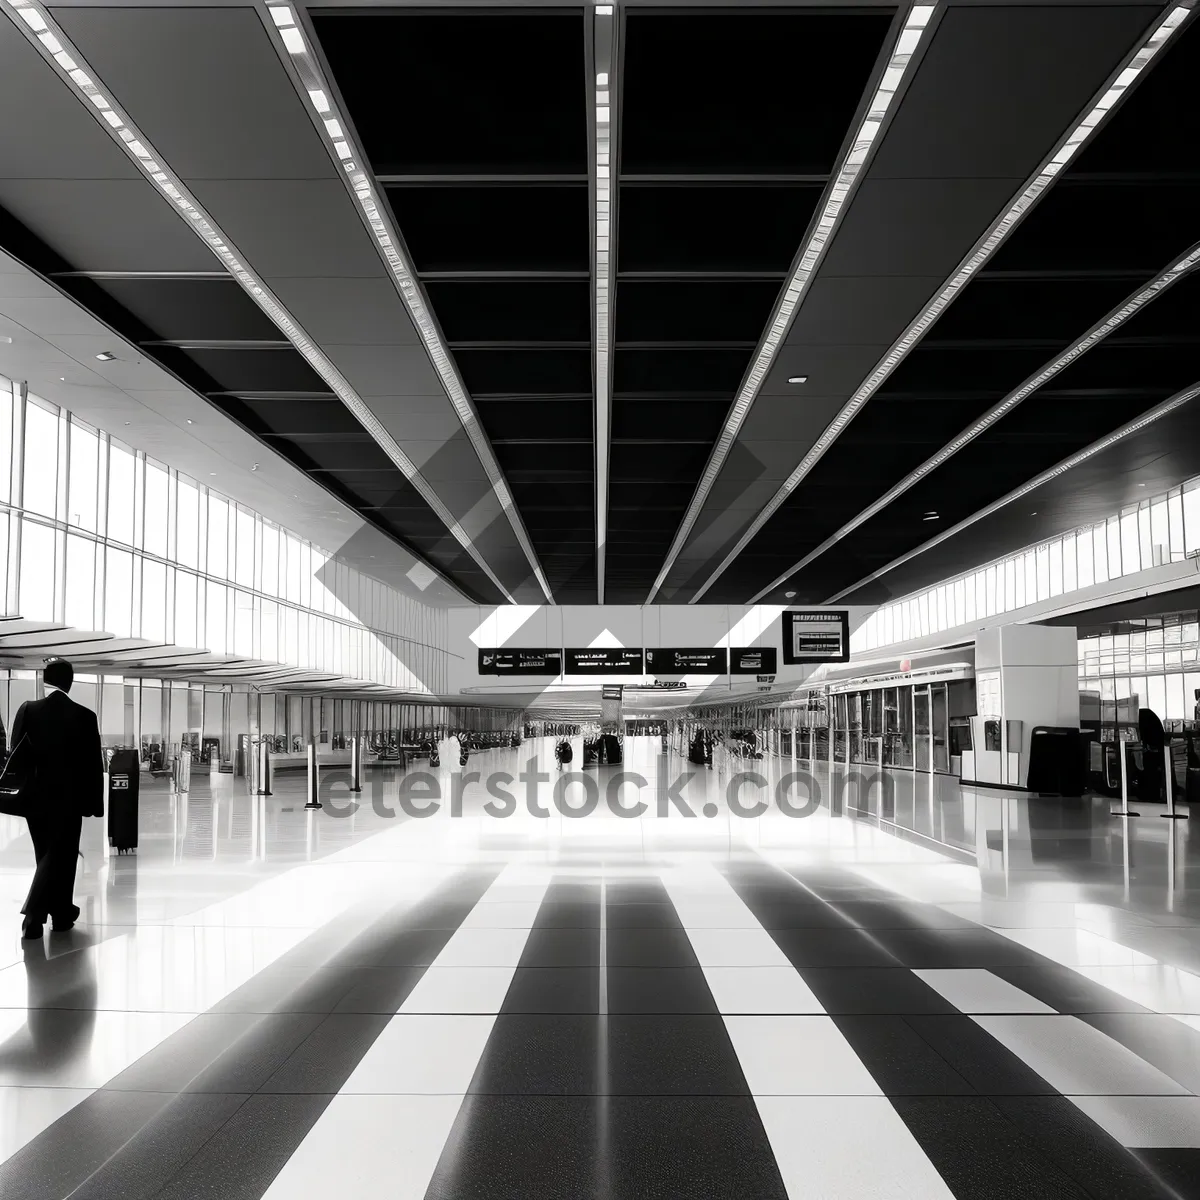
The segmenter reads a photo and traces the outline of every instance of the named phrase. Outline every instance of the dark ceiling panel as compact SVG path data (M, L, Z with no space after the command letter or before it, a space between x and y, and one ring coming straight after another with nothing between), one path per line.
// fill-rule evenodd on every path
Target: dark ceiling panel
M684 601L725 562L729 550L824 431L792 416L801 409L765 403L790 391L781 381L794 374L810 377L804 387L838 412L837 395L847 401L992 226L1161 12L1155 5L954 5L937 15L909 82L738 438L742 456L728 461L664 589L664 600ZM1068 173L1029 213L853 418L704 598L746 601L822 543L840 537L823 553L835 563L850 556L853 543L838 531L1032 375L1041 371L1198 237L1188 220L1198 205L1179 193L1180 180L1149 180L1145 197L1121 209L1123 195L1138 192L1137 181L1107 178L1084 183ZM1106 361L1093 350L1066 380L1099 395L1105 378L1125 396L1174 382L1171 363L1118 352Z
M450 343L591 341L591 291L587 280L527 282L509 279L501 281L431 281L426 284L427 295L439 319L443 334Z
M890 11L823 13L781 10L643 12L627 10L622 76L613 424L607 598L643 602L708 459L838 160L891 21ZM697 87L695 72L699 63L721 63L720 87ZM656 519L641 522L631 499L637 491Z
M460 349L455 353L466 385L471 393L478 396L494 395L498 396L589 393L591 389L591 355L588 349Z
M321 392L327 386L297 351L290 347L279 349L186 349L162 348L157 354L167 364L179 356L193 361L217 384L216 390L232 392Z
M1028 494L1019 504L1009 505L847 597L846 603L881 603L937 583L1023 547L1109 517L1128 504L1166 490L1200 474L1200 406L1194 401Z
M216 279L127 279L101 279L97 284L127 310L136 316L161 339L171 340L266 341L283 339L279 329L232 278Z
M697 342L728 340L757 343L780 290L779 284L772 280L626 280L617 285L615 339L618 345L643 342Z
M389 187L386 194L419 272L514 273L533 271L589 271L589 216L587 186L456 186L450 187Z
M556 400L486 400L478 405L480 418L493 444L503 441L522 440L576 441L587 443L579 453L588 454L593 433L593 406L591 400Z
M891 17L877 10L830 14L744 9L733 12L644 13L629 11L624 59L624 102L627 113L622 130L622 170L626 173L695 173L826 174L842 143ZM701 86L698 73L719 65L719 86Z
M781 275L789 268L822 194L820 187L706 185L699 183L683 186L620 186L618 268L622 275L639 272L664 272L675 275L715 272L747 273L766 272ZM626 127L635 122L635 113L626 113Z
M587 172L587 148L583 21L582 12L493 11L457 7L451 12L399 11L345 14L336 11L314 14L314 27L377 174L530 173ZM402 47L404 95L421 98L406 119L396 119L397 49Z
M442 11L328 12L315 14L315 28L373 168L384 180L387 198L468 393L472 396L557 601L595 599L592 359L591 217L588 187L588 80L584 12L455 9ZM407 104L394 87L394 48L402 44L406 60L404 97L421 94L421 105ZM531 502L549 495L574 499L579 517L564 525L551 506Z

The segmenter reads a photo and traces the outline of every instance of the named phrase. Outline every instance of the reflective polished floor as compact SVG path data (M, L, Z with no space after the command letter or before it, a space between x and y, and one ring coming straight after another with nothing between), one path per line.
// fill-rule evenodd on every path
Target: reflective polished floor
M1188 821L1110 817L1110 804L961 789L954 781L907 774L846 784L787 760L734 761L719 752L712 770L660 755L658 740L628 739L625 765L558 774L549 742L472 756L464 777L447 765L428 778L369 772L357 798L333 775L321 811L304 810L303 777L279 777L272 798L249 797L243 780L197 777L187 798L145 787L138 854L108 858L98 822L89 824L76 894L85 914L72 932L21 943L17 911L33 865L22 823L0 818L0 898L11 914L0 960L0 1198L356 1198L416 1200L713 1200L1200 1196L1200 881ZM531 754L543 778L518 778Z

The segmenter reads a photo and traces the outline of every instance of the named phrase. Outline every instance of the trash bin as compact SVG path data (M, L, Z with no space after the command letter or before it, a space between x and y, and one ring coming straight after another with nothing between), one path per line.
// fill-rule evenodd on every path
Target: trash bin
M140 776L137 750L119 749L113 751L109 760L107 805L108 809L108 836L111 845L120 853L136 849L138 845L138 803Z

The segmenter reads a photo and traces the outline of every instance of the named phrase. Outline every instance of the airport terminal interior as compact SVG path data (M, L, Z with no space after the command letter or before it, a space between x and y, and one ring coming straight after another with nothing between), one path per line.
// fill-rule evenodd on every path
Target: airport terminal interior
M1200 1200L1200 843L1189 832L1200 779L1200 26L1191 0L756 0L485 3L481 0L0 0L0 1199L15 1200Z

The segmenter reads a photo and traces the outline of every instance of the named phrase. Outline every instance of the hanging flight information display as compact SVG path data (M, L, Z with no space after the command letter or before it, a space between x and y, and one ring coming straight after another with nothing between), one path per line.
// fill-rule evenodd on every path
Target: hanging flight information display
M644 673L642 648L565 648L565 674L614 674L639 676Z
M727 674L727 651L723 648L646 648L646 673L653 675L664 675L690 673L717 674Z
M730 649L730 674L775 674L777 670L777 648L773 647L734 647Z
M478 652L478 674L483 675L539 675L559 676L562 671L562 652L560 648L546 649L490 649L480 648Z
M849 661L849 645L848 610L785 610L782 615L784 664L804 664Z

